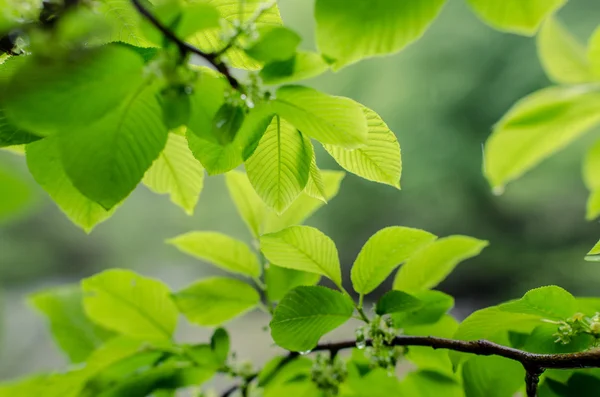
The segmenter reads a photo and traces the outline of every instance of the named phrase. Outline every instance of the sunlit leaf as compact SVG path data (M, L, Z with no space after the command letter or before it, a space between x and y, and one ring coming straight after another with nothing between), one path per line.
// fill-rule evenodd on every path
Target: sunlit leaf
M245 173L237 171L230 171L225 176L226 184L230 195L234 203L239 214L242 218L255 238L259 237L261 228L267 212L267 208L252 186Z
M590 195L587 202L587 207L586 218L591 221L600 215L600 141L597 141L588 151L583 163L583 175L586 186L590 191Z
M297 47L302 39L297 33L283 26L270 26L258 30L259 38L246 48L245 52L253 58L264 63L288 60L295 55Z
M320 54L311 52L299 51L295 56L290 59L282 61L267 63L259 73L263 83L272 85L295 82L315 77L327 71L330 68Z

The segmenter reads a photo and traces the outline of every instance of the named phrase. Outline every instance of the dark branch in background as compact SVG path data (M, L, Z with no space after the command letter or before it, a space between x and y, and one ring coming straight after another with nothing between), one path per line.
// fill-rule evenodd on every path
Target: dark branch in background
M233 77L227 65L222 62L217 58L222 54L220 53L207 53L178 38L171 30L166 27L148 10L141 4L140 0L131 0L133 5L142 16L147 20L169 40L176 45L182 57L189 53L198 55L207 61L221 73L226 77L232 87L236 89L240 86L239 82Z
M550 354L543 354L531 353L498 344L485 340L466 341L424 336L411 336L404 335L396 337L390 345L395 346L419 346L430 347L434 349L444 349L484 356L498 356L520 362L526 370L526 389L528 397L536 397L540 375L547 369L574 369L588 367L600 367L600 350L592 350L574 353ZM311 352L327 351L334 355L342 350L356 348L356 340L322 344L315 347ZM266 382L288 363L300 355L296 352L290 352L268 376ZM228 397L244 385L243 384L233 386L224 393L221 397ZM253 374L244 384L252 381L258 376ZM366 345L371 346L373 341L367 340Z

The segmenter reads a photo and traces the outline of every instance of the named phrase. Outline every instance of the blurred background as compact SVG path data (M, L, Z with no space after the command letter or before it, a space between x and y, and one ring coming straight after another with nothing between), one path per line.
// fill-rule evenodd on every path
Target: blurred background
M509 186L503 196L494 196L482 175L482 147L493 125L517 99L550 84L537 60L535 39L499 33L481 23L461 0L450 0L437 20L421 40L394 56L369 60L307 82L312 86L331 94L348 96L378 111L400 140L403 162L402 191L368 182L350 174L345 178L339 195L307 222L331 236L337 244L348 281L350 265L367 238L384 226L401 225L425 229L438 235L464 234L491 241L491 245L478 257L463 263L439 288L457 298L456 316L463 317L478 308L522 295L529 288L556 283L577 295L600 295L600 269L597 263L583 262L583 256L600 237L600 226L583 220L587 193L581 178L581 160L586 148L600 136L598 129ZM163 243L165 239L192 230L218 230L248 241L250 236L227 195L222 176L208 178L194 217L188 217L167 199L140 187L113 216L88 236L72 225L28 175L23 156L0 150L0 208L22 208L8 217L0 211L0 292L2 304L2 341L0 345L0 379L57 367L66 362L52 344L43 320L26 303L26 295L43 288L75 282L109 267L123 267L163 279L174 288L183 287L192 279L219 272ZM558 15L583 42L600 22L600 3L596 0L571 0ZM234 346L242 355L259 356L270 339L254 322L265 323L257 314L235 322ZM314 48L312 2L301 0L281 0L280 6L284 21L303 35L305 48ZM338 166L322 150L317 154L320 168L337 170ZM196 340L209 334L182 330L183 337ZM248 347L248 338L263 338Z

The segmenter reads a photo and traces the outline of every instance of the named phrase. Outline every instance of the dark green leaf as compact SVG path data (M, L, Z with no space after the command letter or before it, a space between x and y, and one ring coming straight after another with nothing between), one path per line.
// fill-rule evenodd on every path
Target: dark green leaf
M318 284L321 277L319 274L291 269L273 265L271 264L266 270L266 276L267 294L270 301L276 302L281 300L289 291L298 286L310 286Z
M222 328L217 328L211 337L211 347L217 359L221 363L225 363L228 357L230 348L230 339L228 334L226 330Z
M329 67L320 54L311 52L299 51L295 56L287 60L269 63L263 67L259 74L265 84L279 84L295 82L317 76L327 71Z
M288 60L294 56L301 39L299 35L293 31L283 26L272 26L260 29L258 39L245 49L246 53L258 61L267 63L271 62Z
M417 310L423 306L423 302L413 296L401 291L392 290L387 293L377 302L376 309L376 313L379 315L389 314L412 311L413 312Z

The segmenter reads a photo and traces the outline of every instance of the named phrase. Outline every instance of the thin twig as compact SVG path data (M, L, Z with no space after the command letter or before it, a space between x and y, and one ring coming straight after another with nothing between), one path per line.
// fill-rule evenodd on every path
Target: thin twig
M160 22L154 15L141 4L140 0L131 0L136 10L169 40L176 45L182 57L189 53L195 54L203 58L211 64L218 71L226 77L232 87L237 89L240 85L238 81L232 75L227 65L219 60L219 54L207 53L192 45L182 40L174 33Z
M544 372L544 369L539 367L525 367L526 373L525 381L526 383L526 393L527 397L537 397L537 392L539 383L539 379L540 375Z

